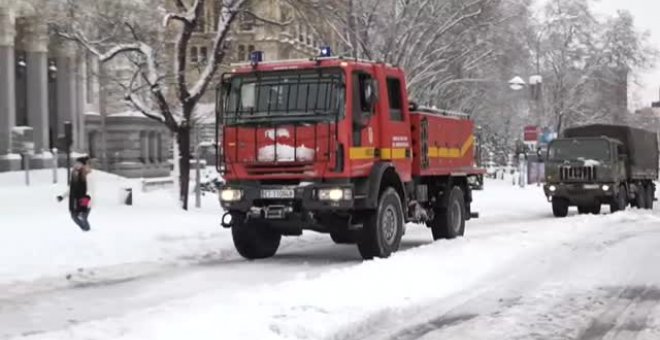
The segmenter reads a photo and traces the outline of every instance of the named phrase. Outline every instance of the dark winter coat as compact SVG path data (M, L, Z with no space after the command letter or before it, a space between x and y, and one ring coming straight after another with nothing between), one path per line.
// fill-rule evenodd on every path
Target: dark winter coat
M71 175L71 178L69 190L69 210L72 212L79 212L87 209L87 207L82 207L80 204L80 200L84 198L89 197L88 192L87 179L83 169L74 169Z

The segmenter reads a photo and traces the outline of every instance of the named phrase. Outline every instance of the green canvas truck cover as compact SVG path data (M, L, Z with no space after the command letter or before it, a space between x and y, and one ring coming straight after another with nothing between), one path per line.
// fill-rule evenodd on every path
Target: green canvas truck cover
M563 138L596 137L605 137L617 140L623 143L625 152L627 153L629 160L629 172L632 179L658 179L658 140L657 133L641 129L624 126L596 124L570 128L566 129L563 133Z

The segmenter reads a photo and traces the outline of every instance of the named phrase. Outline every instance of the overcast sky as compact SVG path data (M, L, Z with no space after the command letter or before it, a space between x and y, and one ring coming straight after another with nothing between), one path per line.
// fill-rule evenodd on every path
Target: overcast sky
M597 11L601 13L615 14L618 9L627 9L635 16L636 24L640 29L648 30L651 34L651 43L660 49L660 0L601 0L595 4ZM658 66L654 70L641 73L639 81L643 87L639 88L631 88L631 103L633 110L642 106L649 106L651 101L658 101L660 88L660 60L657 61Z

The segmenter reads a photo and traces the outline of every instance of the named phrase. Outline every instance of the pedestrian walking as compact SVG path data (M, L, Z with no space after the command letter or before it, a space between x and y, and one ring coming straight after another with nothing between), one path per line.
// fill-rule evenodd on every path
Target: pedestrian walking
M90 175L92 171L89 157L84 156L76 159L71 173L70 184L68 190L56 199L61 202L67 197L69 198L69 211L74 222L79 226L82 231L87 232L91 230L88 218L91 212L92 194L93 190L92 181L90 181Z

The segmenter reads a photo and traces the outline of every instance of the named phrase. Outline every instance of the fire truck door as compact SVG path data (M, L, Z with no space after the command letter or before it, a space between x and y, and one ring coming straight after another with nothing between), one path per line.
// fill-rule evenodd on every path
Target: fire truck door
M352 143L350 153L352 172L355 176L364 176L368 175L378 152L376 144L379 140L379 134L378 123L376 117L380 116L381 107L374 100L376 97L377 86L371 68L366 67L362 68L358 67L352 74L352 104L353 123L352 126Z
M393 72L384 74L381 81L379 81L380 87L379 91L383 99L379 103L384 106L381 110L381 114L379 120L381 123L381 159L392 162L396 166L397 170L403 181L407 181L411 180L412 163L412 145L409 113L405 104L403 88L404 83L398 74Z

